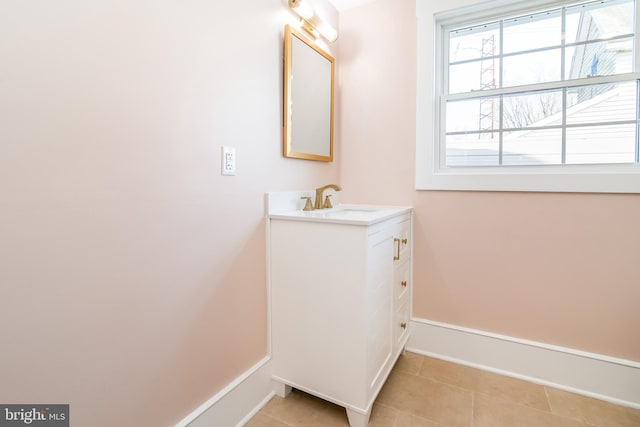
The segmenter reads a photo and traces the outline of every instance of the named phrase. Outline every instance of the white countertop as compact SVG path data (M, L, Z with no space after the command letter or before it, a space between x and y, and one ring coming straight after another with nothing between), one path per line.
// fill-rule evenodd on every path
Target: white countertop
M338 206L330 209L321 209L310 211L297 210L284 212L273 213L269 214L269 218L298 221L360 225L369 225L377 223L399 214L411 212L412 207L392 206L362 205L356 205L342 204Z

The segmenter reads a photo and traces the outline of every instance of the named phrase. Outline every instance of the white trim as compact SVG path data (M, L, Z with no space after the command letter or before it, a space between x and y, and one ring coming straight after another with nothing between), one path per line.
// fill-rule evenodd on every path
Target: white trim
M485 89L481 91L456 93L443 95L444 101L461 100L470 100L480 98L489 98L501 95L522 94L540 92L551 90L559 91L565 88L571 88L618 83L628 83L633 84L634 81L640 79L640 72L631 72L629 73L590 77L561 81L554 81L534 84L530 84L491 89ZM578 103L573 106L568 106L566 110L577 109L584 109L599 101L597 97L590 100ZM536 124L541 123L538 120ZM611 123L609 121L604 123Z
M451 10L444 11L438 13L438 20L442 21L444 25L451 25L452 21L458 24L465 25L464 23L496 17L496 19L503 19L515 14L526 14L530 11L535 11L541 8L552 8L566 4L566 0L526 0L526 7L524 1L518 0L494 0L490 1L480 2L477 1L470 5ZM420 1L430 1L428 0L417 0Z
M243 426L274 396L271 375L271 358L267 356L245 372L175 425L175 427Z
M526 345L540 347L545 349L567 353L583 357L591 358L622 365L640 369L640 362L631 361L626 359L617 358L590 352L553 345L525 339L512 337L505 335L449 324L440 322L423 319L413 319L416 321L426 323L430 325L454 330L466 333L481 335L491 338L509 341Z
M411 324L412 331L407 350L428 356L509 376L634 408L640 409L640 362L633 361L522 339L413 317Z

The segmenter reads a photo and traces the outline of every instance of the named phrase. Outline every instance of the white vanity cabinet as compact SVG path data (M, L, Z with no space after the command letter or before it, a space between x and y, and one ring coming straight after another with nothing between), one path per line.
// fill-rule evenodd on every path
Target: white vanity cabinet
M395 208L377 220L374 214L340 221L336 216L325 221L307 217L291 219L284 216L269 218L269 255L271 333L273 377L277 385L276 392L283 397L293 387L346 407L351 427L367 425L373 403L394 364L407 342L411 302L411 249L412 213L410 208Z

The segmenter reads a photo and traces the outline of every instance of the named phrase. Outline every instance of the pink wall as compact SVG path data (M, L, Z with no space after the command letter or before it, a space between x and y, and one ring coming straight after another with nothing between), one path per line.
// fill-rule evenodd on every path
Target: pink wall
M415 206L414 316L421 318L633 360L640 361L640 312L637 308L640 297L640 226L640 195L456 192L414 191L416 42L415 0L378 0L369 4L343 12L340 18L340 124L338 142L345 202L408 204ZM466 0L430 3L435 12L472 3Z
M6 0L0 4L0 337L0 403L70 403L72 426L152 426L173 425L266 355L265 237L262 195L268 191L306 189L337 180L338 165L285 159L281 155L282 31L291 16L282 0L251 0L247 2L69 0L65 2ZM220 176L220 151L223 144L237 147L237 177Z

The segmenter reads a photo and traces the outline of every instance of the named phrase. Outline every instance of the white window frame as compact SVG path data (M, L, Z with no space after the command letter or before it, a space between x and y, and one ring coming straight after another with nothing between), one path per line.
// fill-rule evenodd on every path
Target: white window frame
M416 163L416 189L423 190L531 191L550 192L635 193L640 193L640 163L626 164L516 166L448 167L444 165L444 116L441 111L442 107L443 81L448 63L444 58L443 47L445 27L459 23L463 25L468 22L501 18L508 14L517 14L544 7L560 6L569 2L554 0L497 0L479 3L475 0L455 0L448 3L460 5L454 10L446 11L436 10L432 0L416 0L417 26ZM626 79L640 79L640 0L636 0L635 21L635 72L624 75Z

